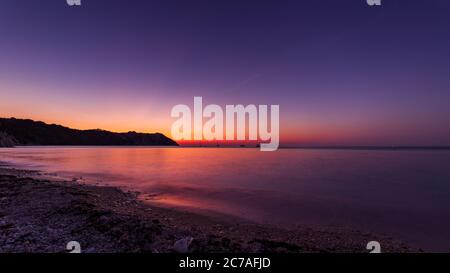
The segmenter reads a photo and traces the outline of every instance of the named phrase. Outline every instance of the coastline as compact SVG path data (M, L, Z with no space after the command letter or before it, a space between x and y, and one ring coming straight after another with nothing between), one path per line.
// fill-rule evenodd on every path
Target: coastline
M129 192L113 187L88 185L66 180L51 180L36 171L17 169L0 165L0 252L39 252L62 253L66 252L66 244L70 241L79 241L82 252L91 253L129 252L178 253L301 253L357 252L367 253L366 244L374 240L381 242L383 252L414 252L418 251L394 239L355 230L307 228L285 229L244 222L229 218L209 216L173 209L152 206L138 199L137 193Z

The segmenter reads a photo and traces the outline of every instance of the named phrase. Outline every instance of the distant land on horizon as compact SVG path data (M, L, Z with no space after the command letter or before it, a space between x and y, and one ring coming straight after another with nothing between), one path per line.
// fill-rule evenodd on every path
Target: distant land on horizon
M235 141L222 141L218 142L214 141L202 141L187 143L182 141L178 143L171 139L160 133L146 133L128 132L124 133L114 132L98 129L92 129L86 130L74 129L60 125L54 124L50 124L40 121L36 121L29 119L22 119L14 118L0 118L0 147L27 146L53 146L51 145L71 146L172 146L214 148L218 147L223 148L259 148L258 142L252 141L241 142ZM337 149L360 150L450 150L450 145L443 146L425 145L406 146L398 145L284 145L280 144L280 149Z
M318 145L295 145L285 146L281 145L278 149L288 149L323 150L387 150L450 150L450 146L437 146L428 145L409 146L393 145L389 146L385 145L334 145L330 146ZM257 146L253 143L237 144L223 144L217 145L212 142L211 143L195 144L180 144L180 146L188 148L219 148L260 148Z
M85 130L74 129L54 124L47 124L41 121L36 121L28 119L4 118L0 118L0 147L9 147L19 145L54 145L95 146L93 145L104 146L108 145L115 146L178 146L178 143L160 133L139 133L135 132L117 133L99 129Z

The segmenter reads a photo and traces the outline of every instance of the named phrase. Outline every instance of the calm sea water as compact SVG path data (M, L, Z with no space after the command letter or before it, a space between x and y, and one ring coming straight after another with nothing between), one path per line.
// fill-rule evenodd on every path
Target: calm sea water
M274 152L261 152L257 149L219 148L72 147L28 147L26 148L0 149L0 160L24 167L52 172L65 177L83 176L86 181L117 186L141 192L154 204L192 210L207 213L218 213L235 216L261 223L286 226L341 227L386 234L427 250L450 251L450 151L425 151L416 150L400 151L378 150L330 150L284 149Z

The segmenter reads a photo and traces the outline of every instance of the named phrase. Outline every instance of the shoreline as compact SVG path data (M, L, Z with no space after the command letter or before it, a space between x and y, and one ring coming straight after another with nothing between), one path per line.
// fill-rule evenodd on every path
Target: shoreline
M136 193L124 191L114 187L83 184L72 181L59 179L54 181L44 177L40 172L12 168L0 164L0 252L39 252L62 253L66 252L66 244L70 241L79 241L82 252L91 253L130 252L174 253L306 253L354 252L367 253L366 246L369 241L380 241L382 252L420 252L402 243L386 236L379 236L362 231L341 229L302 228L286 229L241 221L231 218L208 216L185 211L154 206L140 200Z

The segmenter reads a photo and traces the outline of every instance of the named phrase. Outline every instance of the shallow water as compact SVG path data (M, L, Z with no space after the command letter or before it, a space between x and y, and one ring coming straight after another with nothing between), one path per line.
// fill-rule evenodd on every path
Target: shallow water
M403 151L379 150L344 150L282 149L275 152L261 152L257 149L239 148L96 147L21 147L10 149L0 149L0 160L26 168L42 170L70 178L82 176L85 181L117 186L142 192L153 204L196 210L211 213L223 213L262 223L287 226L343 227L386 234L427 250L450 251L450 151L407 150Z

